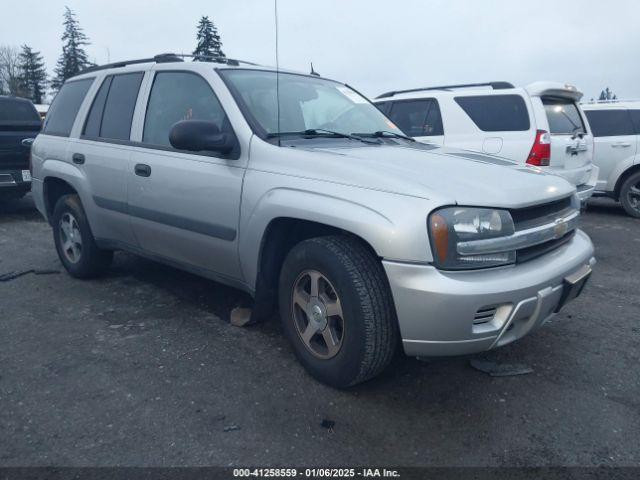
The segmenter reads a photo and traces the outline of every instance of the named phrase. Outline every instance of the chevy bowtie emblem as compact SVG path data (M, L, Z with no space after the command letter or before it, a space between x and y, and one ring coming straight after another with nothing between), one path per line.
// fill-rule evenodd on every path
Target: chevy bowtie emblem
M562 237L566 234L568 230L568 226L567 222L563 219L558 219L555 221L554 232L555 238L558 239Z

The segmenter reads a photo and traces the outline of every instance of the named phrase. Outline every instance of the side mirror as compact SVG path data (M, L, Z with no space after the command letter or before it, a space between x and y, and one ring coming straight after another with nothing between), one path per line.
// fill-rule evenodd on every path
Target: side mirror
M196 152L205 151L211 151L223 154L227 154L231 152L236 144L233 135L225 133L221 133L220 129L215 122L199 120L183 120L174 124L170 132L169 139L172 146L177 149Z

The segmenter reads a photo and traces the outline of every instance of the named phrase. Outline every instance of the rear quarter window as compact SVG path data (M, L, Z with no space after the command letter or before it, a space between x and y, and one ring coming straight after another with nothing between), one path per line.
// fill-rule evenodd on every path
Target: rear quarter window
M454 99L480 130L488 132L517 131L526 131L530 129L529 113L525 101L520 95L510 94L504 94L502 95L486 95L455 97Z
M32 103L26 100L7 98L0 98L0 122L7 123L38 122L40 122L40 117Z
M550 134L565 134L586 133L585 126L576 104L571 100L558 98L544 97L542 100L549 126Z
M64 136L69 136L79 110L94 79L90 79L78 80L65 83L56 96L46 117L44 126L43 133L51 135Z
M634 130L631 118L629 112L625 109L608 109L606 110L590 110L585 111L594 136L598 137L615 136L634 135Z

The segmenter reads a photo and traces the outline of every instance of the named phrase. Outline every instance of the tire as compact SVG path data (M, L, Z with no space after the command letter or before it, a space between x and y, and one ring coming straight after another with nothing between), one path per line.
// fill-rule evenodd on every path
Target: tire
M311 375L320 381L337 388L345 388L365 381L379 374L392 361L398 341L396 314L387 279L380 261L357 239L346 236L327 236L306 240L298 244L289 252L282 266L279 283L279 307L284 330L298 359ZM315 277L319 286L316 297L310 294ZM303 340L308 328L315 332L312 336L306 335L307 341ZM331 348L327 338L333 339ZM332 316L339 309L340 315Z
M640 172L636 172L624 181L621 187L619 199L626 213L631 216L636 218L640 218Z
M112 262L113 251L99 249L96 244L80 200L77 195L64 195L56 203L53 214L53 232L56 249L61 262L70 275L76 278L83 279L94 278L104 273Z

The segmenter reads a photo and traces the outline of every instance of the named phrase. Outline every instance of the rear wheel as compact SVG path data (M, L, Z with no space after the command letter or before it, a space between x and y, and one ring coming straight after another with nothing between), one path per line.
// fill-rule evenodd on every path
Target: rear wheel
M54 209L53 218L53 229L55 245L60 259L65 268L73 277L86 279L98 276L104 272L109 266L113 257L113 251L99 249L96 244L78 195L65 195L58 200Z
M640 218L640 171L631 175L623 184L620 190L620 201L624 209L628 215L638 218Z
M295 246L288 255L282 267L279 288L280 311L284 329L300 362L318 380L336 387L347 387L364 381L380 373L392 359L397 342L397 322L388 283L380 261L358 240L345 236L328 236L306 240Z

